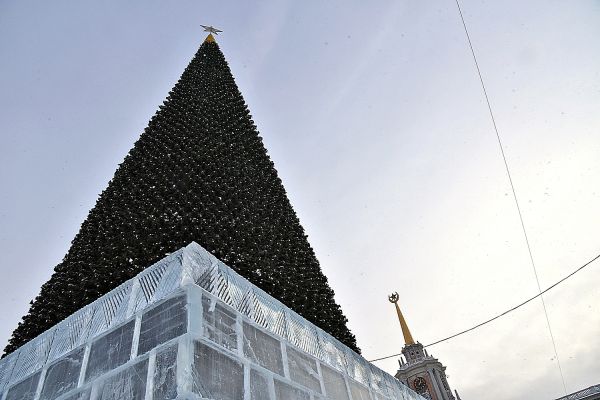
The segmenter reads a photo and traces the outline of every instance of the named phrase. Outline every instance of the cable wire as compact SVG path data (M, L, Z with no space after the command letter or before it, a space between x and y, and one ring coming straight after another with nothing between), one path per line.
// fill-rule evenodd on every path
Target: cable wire
M424 348L432 346L449 340L474 330L495 320L523 306L546 293L566 280L582 270L589 265L600 258L600 254L599 254L572 272L539 293L533 296L513 307L497 315L470 328L464 330L452 335L423 346ZM374 362L398 356L403 353L394 354L371 360L368 362Z
M515 203L518 213L528 252L538 289L546 320L556 359L562 382L565 395L567 395L566 385L551 326L545 302L541 294L542 290L528 237L518 199L500 136L493 113L491 105L481 72L462 11L459 0L455 0L468 42L478 74L486 101L503 160L512 191Z

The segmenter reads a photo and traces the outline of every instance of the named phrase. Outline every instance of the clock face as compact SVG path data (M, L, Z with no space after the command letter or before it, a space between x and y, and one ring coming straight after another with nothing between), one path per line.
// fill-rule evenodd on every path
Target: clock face
M417 393L422 394L426 392L427 390L427 384L426 380L422 377L418 377L413 381L413 385Z

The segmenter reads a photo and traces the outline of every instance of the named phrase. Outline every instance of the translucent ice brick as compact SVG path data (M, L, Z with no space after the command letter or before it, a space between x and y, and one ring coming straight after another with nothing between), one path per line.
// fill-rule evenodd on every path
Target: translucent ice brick
M40 376L40 372L38 372L13 386L8 390L5 400L33 400L35 395L39 380Z
M203 333L206 338L228 349L233 350L237 349L236 320L235 314L220 303L213 299L203 296L202 300L203 314Z
M377 367L370 365L371 373L370 379L371 385L372 392L377 394L378 398L382 398L381 399L389 397L391 392L389 388L388 389L388 384L385 378L384 372L380 370Z
M366 360L357 354L353 352L348 349L346 353L346 357L348 369L347 370L349 375L357 381L367 386L371 385L370 384L370 377L371 373L369 364Z
M60 323L56 326L55 335L52 342L51 349L47 362L52 362L57 359L68 353L72 350L85 343L88 338L88 329L95 312L94 307L87 306L81 309Z
M316 361L310 357L295 350L288 346L287 349L287 354L290 377L293 381L302 385L318 393L321 393L321 389L318 370Z
M177 396L176 368L177 354L177 345L173 345L157 353L153 382L153 400L168 400L175 399Z
M250 373L250 400L270 400L271 398L269 392L269 378L265 375L253 369L252 369Z
M43 367L47 360L53 340L54 328L51 328L47 334L43 334L33 339L21 347L10 377L11 382L21 381L22 379L39 370Z
M86 382L98 376L123 364L129 360L131 351L133 337L134 321L130 321L124 325L99 338L92 344L86 374Z
M287 338L289 342L303 351L308 353L316 357L322 357L322 351L317 334L316 327L310 324L307 324L305 319L298 315L292 312L288 312L286 317L287 321Z
M3 389L4 390L8 384L15 364L19 355L19 351L18 350L14 352L1 359L0 360L0 394L4 393ZM2 396L0 396L0 399L2 399Z
M330 335L323 331L319 331L319 341L322 353L322 357L321 359L331 366L343 372L347 372L347 367L346 352L343 345Z
M192 373L193 377L192 387L194 392L200 395L204 398L219 400L243 400L244 396L244 373L242 363L216 350L201 342L194 342L194 357Z
M282 337L286 337L286 315L285 308L276 300L257 288L254 288L250 299L252 303L251 308L252 309L251 318L259 325L273 333Z
M243 332L244 336L243 341L243 349L245 356L254 362L278 374L283 375L283 366L280 343L277 339L274 338L248 323L244 322L243 327Z
M66 397L61 398L61 400L89 400L90 396L91 388L87 388L76 392Z
M276 400L310 400L310 395L302 390L288 384L279 380L275 379L274 385L275 387Z
M362 385L352 380L349 381L350 390L352 395L352 399L355 400L371 400L368 389Z
M100 383L97 389L97 394L94 400L142 400L145 398L148 361L147 359L127 368L116 374L107 378Z
M328 399L333 400L350 400L348 395L344 378L340 373L322 364L321 365L321 369L325 391Z
M138 354L143 354L155 347L186 332L187 325L186 302L185 296L181 296L169 299L155 306L151 309L143 314L141 324L138 350Z
M45 377L43 386L39 400L53 400L77 386L79 376L84 352L84 348L81 348L60 359L48 367Z

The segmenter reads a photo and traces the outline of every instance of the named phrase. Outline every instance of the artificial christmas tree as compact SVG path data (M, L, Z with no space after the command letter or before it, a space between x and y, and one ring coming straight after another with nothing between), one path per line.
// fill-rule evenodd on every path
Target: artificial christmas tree
M358 351L354 337L347 327L345 318L324 275L260 138L223 55L213 37L209 35L116 173L83 224L67 254L31 305L30 311L16 329L4 352L9 353L158 260L193 241L199 243L252 282L353 349Z

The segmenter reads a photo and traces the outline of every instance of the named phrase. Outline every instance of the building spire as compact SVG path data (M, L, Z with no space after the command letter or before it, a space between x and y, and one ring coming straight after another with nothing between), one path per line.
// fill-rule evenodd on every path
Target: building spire
M399 296L397 292L395 292L388 297L389 301L395 305L396 310L406 345L411 345L416 343L413 338L406 322L398 304Z

